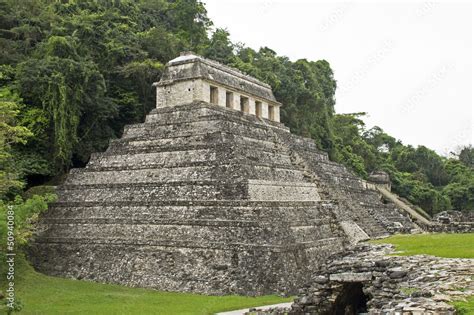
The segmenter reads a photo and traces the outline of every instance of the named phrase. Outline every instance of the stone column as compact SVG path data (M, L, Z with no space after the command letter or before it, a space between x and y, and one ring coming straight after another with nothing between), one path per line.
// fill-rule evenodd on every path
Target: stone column
M198 80L194 80L193 83L193 100L196 101L205 101L204 94L204 84L202 80L200 79Z
M255 103L255 99L253 98L249 98L249 112L247 113L254 115L256 115Z
M233 109L241 111L240 110L240 99L241 95L238 93L234 92L234 104Z
M210 85L208 82L204 81L202 81L201 88L201 100L205 102L210 103Z
M280 106L275 105L274 108L274 121L279 122L280 122Z
M218 91L218 105L222 107L226 107L226 94L227 90L225 88L218 86L217 85Z
M157 108L166 106L166 94L165 96L166 91L165 86L156 86L156 106Z
M268 103L266 102L262 102L262 118L268 119Z

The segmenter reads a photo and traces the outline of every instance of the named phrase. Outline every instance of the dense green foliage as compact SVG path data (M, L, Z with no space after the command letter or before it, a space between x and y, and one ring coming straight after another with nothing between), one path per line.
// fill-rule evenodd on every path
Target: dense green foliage
M141 0L103 1L0 0L0 98L2 114L0 132L5 139L0 144L0 184L2 197L12 199L20 192L25 181L27 187L45 183L59 183L69 167L82 166L88 161L91 152L104 150L111 138L119 137L124 125L141 121L154 104L153 82L158 80L166 62L187 49L235 67L270 84L278 100L283 103L282 119L295 133L312 138L320 148L329 152L331 158L346 165L356 173L365 178L374 170L385 170L391 175L394 191L433 214L445 209L474 210L473 147L466 147L460 152L458 159L448 159L423 146L416 148L404 145L377 127L367 130L363 121L363 113L340 115L335 113L336 81L328 61L291 60L266 47L256 50L230 42L228 31L221 29L213 30L203 4L196 0ZM17 130L11 133L4 128Z
M53 194L45 194L44 196L36 195L24 201L19 195L12 202L6 202L0 201L0 216L3 218L7 218L7 209L12 209L14 212L14 222L15 244L17 250L28 244L27 243L32 234L33 229L39 214L47 209L49 203L55 200L56 196ZM7 239L7 224L6 220L0 220L0 237L3 241ZM6 253L6 242L0 242L0 253Z
M384 170L390 175L393 191L417 205L421 207L431 215L444 210L452 209L468 211L474 209L474 168L461 159L441 157L434 151L422 146L416 148L404 145L377 127L367 130L361 118L365 113L334 115L333 122L335 133L337 153L337 160L348 166L362 177L366 177L371 172L377 170ZM460 152L466 152L470 147L466 147Z

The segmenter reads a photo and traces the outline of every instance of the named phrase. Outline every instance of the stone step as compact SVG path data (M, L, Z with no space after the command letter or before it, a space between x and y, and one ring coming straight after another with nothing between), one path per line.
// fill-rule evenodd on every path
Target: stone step
M253 151L254 154L258 154L260 151L267 152L271 152L283 154L288 154L288 152L280 148L272 141L256 139L242 135L238 135L228 132L223 132L219 131L205 134L199 134L174 136L169 138L151 139L145 139L141 137L122 139L115 139L110 142L110 146L104 154L105 155L137 153L156 152L181 151L203 149L226 150L242 150ZM260 150L255 150L256 147L260 147Z
M96 185L112 183L130 183L130 184L180 181L205 181L214 179L217 177L231 176L237 170L242 178L273 181L304 182L305 178L301 170L296 169L290 165L281 167L269 164L263 165L255 163L230 164L212 165L209 161L204 165L162 167L160 168L153 167L149 168L108 170L99 169L95 170L91 169L85 171L81 170L76 171L70 174L65 183L67 185Z
M165 124L150 123L146 123L128 126L124 129L124 133L121 139L127 139L131 138L136 139L159 138L168 138L180 136L187 136L197 131L201 133L211 133L219 131L231 133L238 135L245 136L264 141L268 140L269 136L269 130L265 128L255 128L237 121L222 120L221 117L215 116L217 117L204 117L199 120L179 123L169 122Z
M202 149L192 149L177 151L168 151L130 154L113 154L115 155L99 153L92 155L88 164L84 169L85 171L92 170L108 170L137 169L150 168L190 166L196 165L196 166L209 164L210 163L219 163L216 158L216 152L210 148L204 148Z
M211 113L216 113L220 112L214 109L204 106L189 106L185 107L178 107L171 111L160 108L158 109L154 109L147 115L145 119L145 123L155 123L178 122L183 122L195 120L200 117L209 115Z
M300 154L305 158L310 158L314 161L319 159L323 161L328 161L328 156L327 152L320 150L313 139L308 138L285 132L275 129L271 129L277 136L281 143L290 149Z
M203 244L216 242L245 243L257 245L282 245L291 243L295 240L299 242L314 242L320 239L339 236L333 232L332 224L310 225L306 224L302 226L290 225L284 221L278 222L252 221L233 221L203 220L186 223L182 222L140 222L134 221L118 223L117 222L100 220L96 221L80 222L67 221L63 222L57 220L46 225L40 225L37 227L43 231L43 238L55 238L72 239L85 236L99 240L115 239L119 240L134 239L138 243L157 240L161 242L173 241L184 242L194 242Z
M146 207L159 206L175 206L192 207L196 206L201 207L214 207L223 208L246 207L266 208L295 207L335 207L339 205L338 201L326 199L318 200L273 201L267 200L248 200L244 199L230 200L206 200L166 200L160 201L159 205L152 201L102 201L92 202L88 201L74 202L70 202L58 201L50 204L55 207L72 207L80 204L85 207L101 207L109 205L114 206L132 206L134 205Z
M247 184L236 180L229 179L228 183L217 180L205 181L180 181L164 182L142 183L132 183L88 185L64 185L58 188L59 201L100 201L105 200L128 201L165 200L203 200L228 199L232 198L241 199L246 199L247 195L246 190Z
M122 149L117 152L109 152L93 155L88 165L85 169L100 169L106 167L110 169L124 168L137 169L148 167L157 167L203 165L207 162L213 165L219 165L231 163L242 163L256 165L273 165L293 169L299 168L294 164L286 153L268 149L267 151L263 149L256 152L252 150L250 145L244 146L237 146L233 148L228 147L218 148L207 145L208 146L193 147L163 148L149 152L138 150L124 154Z
M148 182L144 183L115 183L80 185L63 185L57 189L60 201L90 201L111 200L124 201L169 200L217 200L240 199L263 200L297 200L319 200L316 184L305 182L271 181L246 179L238 177L234 178L227 176L221 179L194 181L190 180L182 181Z
M232 165L251 165L257 167L265 167L288 170L299 170L304 173L306 172L293 164L287 158L287 156L269 153L267 157L265 152L260 152L259 156L264 158L260 159L249 156L245 157L234 158L226 160L216 159L212 152L199 157L197 155L194 159L186 160L176 159L175 161L166 157L174 154L142 153L134 155L105 155L96 157L91 164L84 168L70 169L71 174L79 173L83 172L106 171L136 170L158 168L174 168L212 166L217 168ZM180 152L186 155L188 151L176 151L178 156Z
M129 238L120 238L112 239L108 238L82 237L75 236L70 238L62 237L46 237L36 242L39 245L44 244L44 248L62 244L68 244L76 247L94 245L102 245L111 249L114 247L131 246L136 246L141 250L152 249L155 247L185 249L236 250L254 250L278 253L287 252L292 254L296 250L318 250L332 248L339 251L345 244L343 239L339 237L332 237L306 242L293 242L285 244L258 244L251 242L247 243L241 240L236 242L198 242L192 239L188 240L159 240L155 239L135 241ZM331 255L331 252L319 252L319 257L323 259Z
M121 213L112 217L104 217L102 216L86 218L72 217L58 217L48 216L49 223L42 226L61 225L105 225L122 225L141 226L145 225L156 226L180 226L213 227L252 228L260 228L267 229L269 224L273 224L272 219L269 215L265 216L255 216L246 220L225 218L221 216L221 218L211 218L205 219L201 217L191 219L187 218L177 219L170 216L165 218L156 216L139 216L127 217ZM310 230L309 234L314 235L324 232L324 228L329 228L330 224L336 223L327 219L315 219L310 217L315 213L307 213L303 215L307 220L298 217L294 220L285 219L280 221L279 224L283 224L287 228L293 229L295 234L307 234ZM322 226L321 231L313 231L313 229L317 229Z
M120 139L115 139L114 142L133 142L142 143L150 142L170 144L176 144L189 145L209 143L230 142L238 141L243 142L243 141L239 139L243 139L247 142L262 144L274 148L276 144L274 140L270 138L268 134L263 131L256 134L255 131L242 130L237 126L232 126L224 125L224 122L218 121L218 125L211 129L209 123L205 129L204 128L185 130L179 127L177 132L169 132L165 134L152 136L147 134L143 135L142 133L151 132L159 132L159 129L156 129L151 126L147 126L148 130L143 130L127 137L123 137Z
M195 220L215 220L220 222L240 220L245 221L254 221L271 222L275 220L275 217L281 217L283 221L288 222L287 225L299 225L324 224L336 219L332 214L333 206L328 207L324 205L310 206L305 206L293 205L273 207L251 206L244 207L240 206L222 208L218 206L179 206L175 205L165 206L143 206L130 203L121 206L104 204L99 206L89 206L79 203L74 205L70 203L67 207L64 206L52 205L51 210L44 214L46 218L53 220L86 220L90 221L97 220L108 220L112 218L119 220L124 220L128 219L131 222L149 220L152 222L166 222L178 220L182 220L185 222Z
M168 225L148 223L146 224L135 224L131 222L128 224L108 224L104 223L98 224L94 223L76 224L50 224L46 227L51 227L54 225L53 229L46 230L42 235L46 238L72 239L79 238L86 236L91 239L102 240L114 239L118 241L133 239L138 243L152 242L155 240L162 242L174 241L181 242L192 242L204 244L216 242L219 243L228 242L232 243L247 242L253 244L260 245L271 244L276 237L280 243L274 243L274 245L282 245L288 241L288 233L280 229L272 229L270 233L268 229L260 225L241 225L236 222L232 225L223 224L221 225Z

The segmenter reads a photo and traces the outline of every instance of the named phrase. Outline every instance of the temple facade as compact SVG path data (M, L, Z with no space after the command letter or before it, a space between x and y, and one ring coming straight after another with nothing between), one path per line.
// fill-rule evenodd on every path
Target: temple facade
M270 86L233 68L224 65L212 60L206 59L190 52L186 52L167 63L167 70L159 82L155 83L157 96L157 108L161 107L181 105L190 103L194 101L202 101L229 109L238 111L272 121L280 122L280 103L276 101Z

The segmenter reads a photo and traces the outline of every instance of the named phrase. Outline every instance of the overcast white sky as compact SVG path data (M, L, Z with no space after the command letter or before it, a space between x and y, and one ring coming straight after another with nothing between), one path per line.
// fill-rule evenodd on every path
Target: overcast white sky
M255 0L251 1L221 0L203 0L215 27L226 28L230 33L233 42L240 42L255 49L266 46L294 61L301 58L311 60L326 59L331 65L338 83L336 98L336 113L366 112L370 115L365 120L369 127L377 125L406 144L418 145L423 144L445 155L458 146L472 143L474 135L472 63L472 8L471 2L372 2L332 2Z

